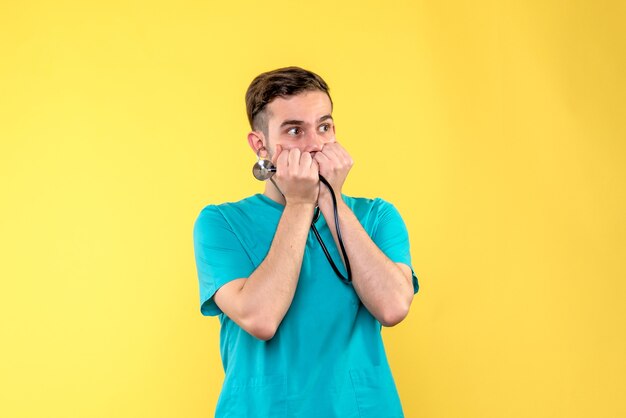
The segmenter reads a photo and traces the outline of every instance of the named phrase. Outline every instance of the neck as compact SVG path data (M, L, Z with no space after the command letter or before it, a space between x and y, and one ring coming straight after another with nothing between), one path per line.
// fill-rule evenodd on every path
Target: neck
M265 188L264 195L282 205L285 205L286 203L285 199L282 194L270 179L265 182Z

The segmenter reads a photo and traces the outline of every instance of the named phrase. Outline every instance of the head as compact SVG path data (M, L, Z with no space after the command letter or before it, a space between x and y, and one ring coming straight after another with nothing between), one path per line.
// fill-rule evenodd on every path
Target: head
M248 135L249 144L255 152L263 146L271 153L278 143L285 149L297 147L302 151L315 152L326 142L334 141L334 126L331 115L333 106L328 86L322 78L313 72L297 67L286 67L263 73L253 80L246 93L247 116L252 130Z

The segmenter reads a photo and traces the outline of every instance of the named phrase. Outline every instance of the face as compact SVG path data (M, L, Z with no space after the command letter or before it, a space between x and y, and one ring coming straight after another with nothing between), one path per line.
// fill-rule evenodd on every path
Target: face
M335 142L335 126L331 115L332 109L330 100L324 92L318 91L307 91L297 95L284 98L277 98L267 105L266 110L268 117L268 136L265 141L265 145L272 157L277 145L281 145L283 149L299 148L301 152L309 152L313 154L321 150L326 143Z

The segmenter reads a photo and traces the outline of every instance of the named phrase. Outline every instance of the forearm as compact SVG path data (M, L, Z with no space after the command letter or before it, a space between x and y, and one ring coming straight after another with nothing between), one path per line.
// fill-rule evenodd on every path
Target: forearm
M272 338L285 315L293 299L299 275L313 211L313 204L291 204L287 203L280 218L268 253L263 261L252 273L249 277L234 280L224 285L216 292L214 297L217 305L227 316L250 334L262 340L268 340Z
M368 310L385 326L393 326L402 320L406 316L413 298L413 286L408 267L404 271L384 254L371 239L349 207L343 201L338 195L338 214L343 242L350 262L352 273L353 286L359 297ZM339 245L336 232L332 202L329 195L327 199L320 201L320 207L339 249Z
M253 327L263 326L272 336L288 310L294 296L299 276L305 247L314 208L312 204L289 204L285 206L269 251L265 259L257 268L244 282L237 296L239 300L238 305L241 309L240 316Z

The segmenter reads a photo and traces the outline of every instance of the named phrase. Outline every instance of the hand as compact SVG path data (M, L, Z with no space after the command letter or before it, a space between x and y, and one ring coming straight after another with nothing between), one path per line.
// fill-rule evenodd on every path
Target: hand
M354 163L347 151L337 142L328 143L323 146L322 150L316 153L314 159L319 164L319 174L323 176L331 185L337 198L341 199L342 188L349 171ZM323 200L330 199L330 194L328 188L324 185L320 184L320 205Z
M298 148L290 149L282 149L282 146L276 144L276 151L272 159L276 167L276 172L273 178L285 198L287 204L315 204L318 198L319 190L319 168L318 163L314 160L309 152L301 152Z

